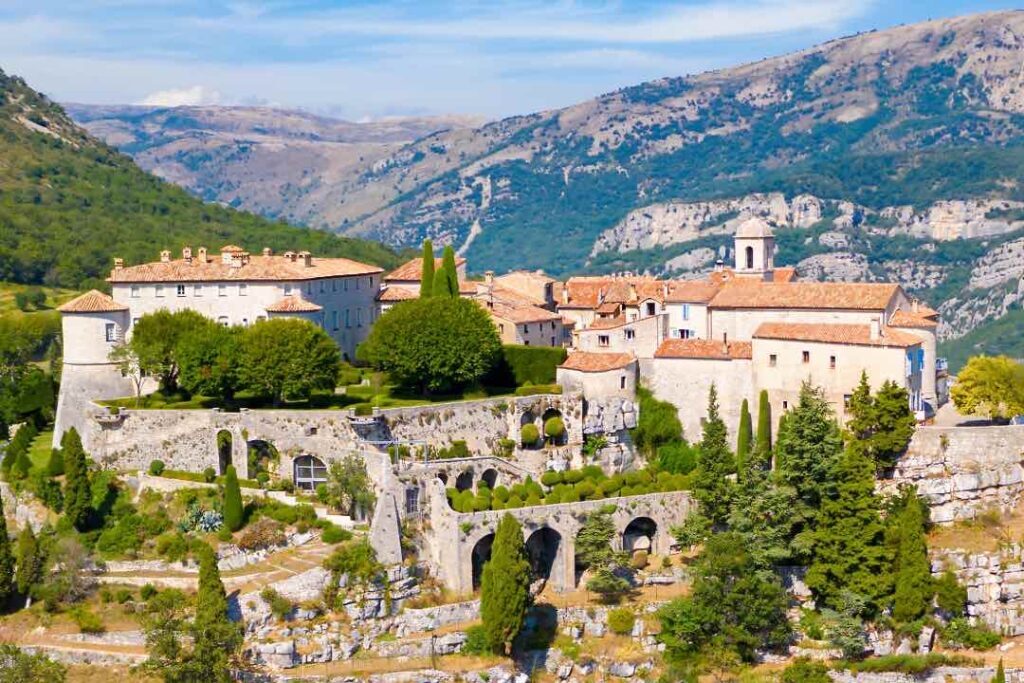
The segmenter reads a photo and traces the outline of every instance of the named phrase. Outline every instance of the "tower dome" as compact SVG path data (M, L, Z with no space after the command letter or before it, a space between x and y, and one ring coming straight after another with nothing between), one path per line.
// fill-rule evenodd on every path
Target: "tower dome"
M753 216L743 221L737 228L735 235L735 273L739 276L768 280L772 279L772 272L774 268L774 254L775 250L774 233L769 223L759 216Z

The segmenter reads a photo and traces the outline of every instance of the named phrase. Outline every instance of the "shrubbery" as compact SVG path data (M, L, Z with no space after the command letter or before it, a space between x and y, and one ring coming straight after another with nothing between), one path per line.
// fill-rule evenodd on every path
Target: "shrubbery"
M634 627L636 617L632 610L625 608L615 608L608 612L607 620L609 629L614 633L620 635L630 635Z
M965 617L953 618L942 631L942 640L948 646L954 648L966 648L976 650L988 650L999 644L1002 639L1000 635L983 624L972 625Z
M162 460L156 459L151 462L149 468L149 473L154 476L161 476L165 469L165 465Z
M257 550L285 544L286 537L282 524L271 519L261 518L246 527L238 538L237 545L241 550Z
M523 447L528 447L535 445L540 440L540 433L538 428L534 423L529 423L522 426L520 432L520 441Z

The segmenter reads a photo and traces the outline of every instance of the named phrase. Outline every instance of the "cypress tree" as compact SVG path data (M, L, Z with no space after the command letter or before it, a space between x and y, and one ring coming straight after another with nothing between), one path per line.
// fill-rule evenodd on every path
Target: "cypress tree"
M18 454L10 473L11 478L15 480L23 480L27 478L32 467L32 463L28 455L27 450L21 449Z
M489 646L496 652L510 654L512 643L521 630L529 604L530 565L527 559L521 526L515 518L506 513L499 522L492 547L491 559L484 566L481 581L481 614L484 630Z
M229 668L231 658L237 651L242 641L242 632L239 624L231 622L228 617L228 602L217 564L216 556L211 547L204 544L198 551L200 566L199 570L196 614L193 624L194 643L190 665L196 680L214 681L218 683L227 683L231 680Z
M422 260L421 275L420 298L428 298L433 295L433 291L435 275L435 262L431 239L424 239L422 247Z
M15 577L15 582L18 593L24 596L28 596L31 589L41 578L43 560L37 539L28 523L18 536L17 549L17 565Z
M932 600L934 589L927 552L924 523L925 519L922 501L915 495L910 495L906 501L897 520L899 539L895 562L895 592L893 610L893 616L897 621L905 623L916 620L925 614Z
M772 429L771 408L767 390L762 390L759 395L757 426L754 443L751 450L750 467L757 467L763 469L771 469L772 463Z
M1005 673L1004 668L1003 660L1004 659L1000 658L997 668L996 673L991 683L1006 683Z
M84 531L87 526L90 512L91 500L90 484L85 453L79 435L75 429L71 428L62 436L61 447L64 457L65 470L64 507L65 514L73 526L80 531Z
M5 607L11 596L14 583L15 561L7 528L6 519L3 507L2 497L0 497L0 610Z
M732 482L727 478L734 470L735 460L728 446L727 429L719 413L716 387L712 384L709 391L707 414L698 451L698 460L693 485L694 496L700 504L700 512L714 524L724 523L728 517L732 496Z
M458 298L459 294L457 269L454 249L450 245L445 247L443 253L441 270L437 272L434 278L433 292L433 296L438 297L445 297L453 299Z
M64 463L63 454L60 449L52 449L47 465L46 471L48 476L53 477L64 475Z
M741 406L740 417L737 439L736 460L736 469L738 478L744 478L746 469L749 464L752 435L751 414L750 416L748 401L744 399Z
M239 484L235 468L232 464L226 468L223 498L223 506L224 524L233 532L238 530L242 527L244 520L244 513Z

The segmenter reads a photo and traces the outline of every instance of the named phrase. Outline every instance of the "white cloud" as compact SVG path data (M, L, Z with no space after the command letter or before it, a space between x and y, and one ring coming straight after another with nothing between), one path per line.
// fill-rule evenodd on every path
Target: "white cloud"
M200 85L185 88L162 90L151 93L136 103L141 105L173 107L178 106L193 106L217 104L221 101L220 93Z

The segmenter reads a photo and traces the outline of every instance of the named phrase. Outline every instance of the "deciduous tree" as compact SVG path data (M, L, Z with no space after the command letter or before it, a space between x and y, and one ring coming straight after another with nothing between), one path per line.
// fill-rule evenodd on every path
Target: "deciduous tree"
M1024 413L1024 366L1006 356L976 356L969 359L957 376L957 380L951 390L951 398L961 414L983 416L1000 421L1005 420L1015 415Z
M354 454L348 454L340 460L332 462L328 470L328 480L326 485L328 502L334 507L353 516L361 509L368 515L372 514L376 498L367 472L365 460L361 456Z
M341 364L338 347L324 330L308 321L291 318L260 320L245 330L241 338L241 357L238 374L241 386L258 395L271 397L278 406L284 398L307 399L314 390L334 390Z
M522 528L515 518L506 513L499 522L492 547L491 559L484 565L481 581L481 615L488 642L493 651L510 654L513 641L522 629L529 603L530 566L526 556Z
M212 325L196 329L181 338L175 351L179 367L179 385L191 394L232 399L239 386L240 348L243 328Z
M51 660L42 654L32 654L12 644L2 644L0 648L0 683L63 683L66 679L66 666Z
M177 355L177 346L182 339L198 330L215 326L214 322L200 313L191 309L184 309L172 312L163 308L153 313L143 315L133 327L130 343L134 358L130 358L129 354L119 352L120 363L136 362L142 371L159 379L161 390L167 393L174 393L178 387L179 366Z

